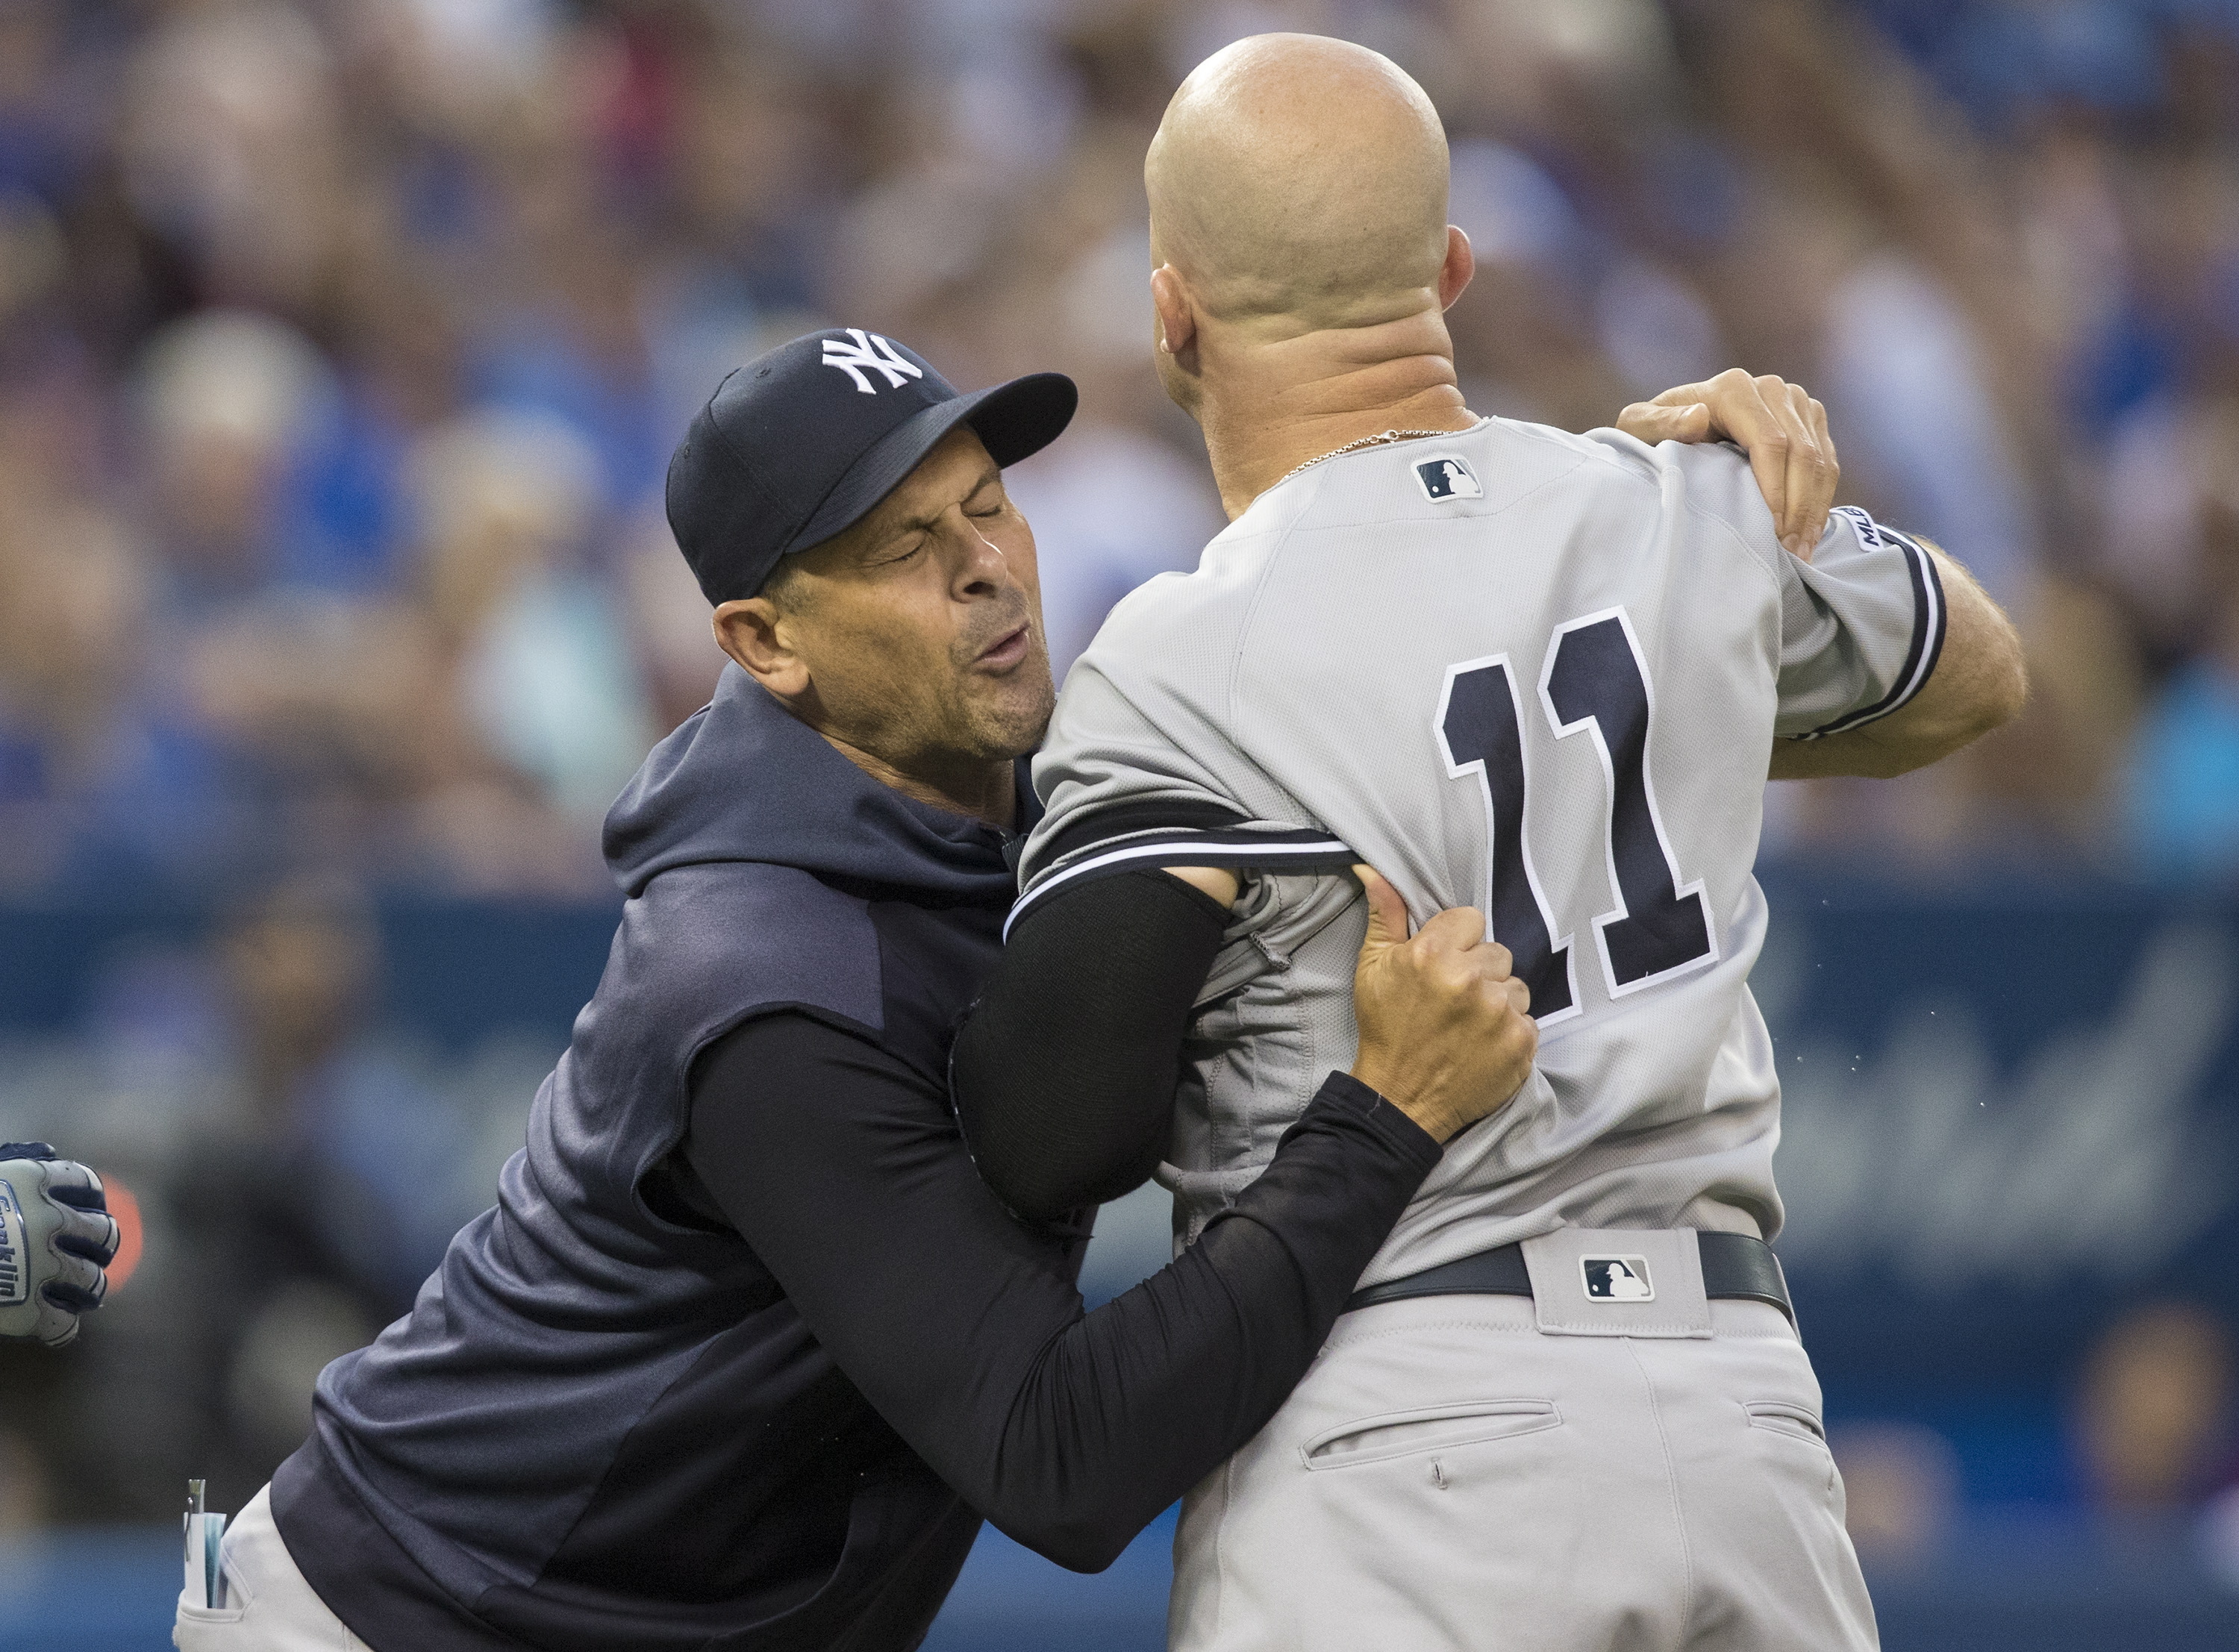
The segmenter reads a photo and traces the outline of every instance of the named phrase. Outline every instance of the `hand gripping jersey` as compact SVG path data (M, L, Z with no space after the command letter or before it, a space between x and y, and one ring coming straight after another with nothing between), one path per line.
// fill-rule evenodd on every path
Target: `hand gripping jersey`
M1478 906L1528 985L1541 1036L1536 1071L1511 1106L1457 1137L1361 1282L1371 1284L1565 1224L1605 1228L1686 1225L1775 1235L1782 1217L1771 1166L1778 1136L1778 1088L1769 1038L1745 984L1764 935L1765 902L1751 874L1773 737L1827 735L1898 710L1929 679L1943 635L1943 595L1931 557L1914 541L1840 509L1807 564L1783 551L1744 459L1726 446L1644 446L1609 429L1585 436L1492 418L1465 432L1334 457L1273 487L1209 545L1195 573L1160 576L1123 600L1068 677L1034 780L1049 811L1024 853L1020 915L1067 883L1142 865L1226 865L1251 872L1195 1012L1164 1181L1175 1194L1180 1244L1260 1171L1327 1071L1355 1058L1351 980L1366 910L1345 865L1365 859L1393 881L1418 923L1445 906Z

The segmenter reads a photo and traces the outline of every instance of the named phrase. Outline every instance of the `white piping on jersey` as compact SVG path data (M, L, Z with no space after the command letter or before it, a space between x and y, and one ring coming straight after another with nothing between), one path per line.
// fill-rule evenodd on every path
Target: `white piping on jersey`
M1334 836L1316 841L1253 844L1217 843L1166 833L1157 839L1093 853L1073 865L1049 874L1017 901L1003 926L1004 939L1027 907L1055 888L1087 873L1125 863L1164 856L1173 865L1226 865L1261 867L1272 862L1325 857L1341 853L1352 858L1353 850Z

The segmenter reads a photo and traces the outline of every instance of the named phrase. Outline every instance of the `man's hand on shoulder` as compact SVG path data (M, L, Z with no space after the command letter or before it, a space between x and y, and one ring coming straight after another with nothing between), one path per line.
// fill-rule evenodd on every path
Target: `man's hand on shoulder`
M1712 441L1731 441L1746 454L1784 547L1807 561L1826 526L1841 473L1822 404L1801 387L1771 375L1755 376L1731 368L1704 381L1672 388L1644 402L1630 405L1619 415L1615 428L1651 446L1667 439L1690 444Z
M105 1269L118 1248L119 1229L109 1212L100 1177L82 1164L59 1158L45 1143L0 1143L0 1337L35 1338L50 1348L60 1348L76 1338L81 1316L98 1307L106 1293Z
M1937 561L1947 608L1947 631L1938 662L1923 691L1894 714L1821 740L1776 740L1771 754L1769 778L1893 777L1936 761L2015 717L2026 699L2027 681L2021 643L2010 622L1955 559L1915 534ZM1784 548L1807 561L1826 527L1840 474L1823 405L1798 385L1732 368L1705 381L1675 387L1622 411L1615 428L1644 442L1730 441L1745 451Z

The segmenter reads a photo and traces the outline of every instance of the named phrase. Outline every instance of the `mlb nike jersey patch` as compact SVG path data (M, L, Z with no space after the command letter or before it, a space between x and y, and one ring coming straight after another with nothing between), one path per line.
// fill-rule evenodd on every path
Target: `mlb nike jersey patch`
M1484 488L1467 461L1454 454L1435 454L1415 462L1412 469L1426 498L1437 501L1483 498Z

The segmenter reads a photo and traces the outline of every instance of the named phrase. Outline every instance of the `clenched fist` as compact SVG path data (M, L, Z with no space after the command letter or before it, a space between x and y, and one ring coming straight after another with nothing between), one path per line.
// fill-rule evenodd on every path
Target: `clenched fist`
M37 1339L49 1347L63 1347L77 1335L80 1316L99 1307L106 1290L105 1268L116 1253L120 1231L108 1211L100 1178L85 1166L56 1157L54 1148L43 1143L0 1143L0 1337Z
M1437 913L1410 938L1405 904L1385 879L1366 866L1355 866L1370 905L1370 922L1356 968L1354 998L1360 1044L1352 1075L1379 1093L1441 1143L1506 1104L1525 1083L1537 1053L1537 1027L1529 1017L1529 990L1514 977L1509 949L1486 939L1485 917L1474 908L1453 908Z

